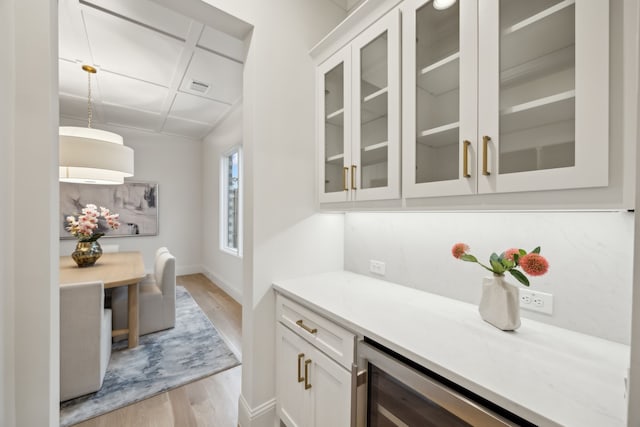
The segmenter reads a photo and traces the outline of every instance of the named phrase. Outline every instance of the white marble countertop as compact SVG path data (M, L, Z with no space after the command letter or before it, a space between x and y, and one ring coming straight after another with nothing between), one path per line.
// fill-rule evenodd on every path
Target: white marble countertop
M308 307L360 335L368 337L536 424L542 425L612 427L626 425L625 378L629 364L629 346L522 318L522 326L515 332L500 331L482 320L475 305L466 303L361 275L340 271L302 278L277 281L273 287L280 293Z

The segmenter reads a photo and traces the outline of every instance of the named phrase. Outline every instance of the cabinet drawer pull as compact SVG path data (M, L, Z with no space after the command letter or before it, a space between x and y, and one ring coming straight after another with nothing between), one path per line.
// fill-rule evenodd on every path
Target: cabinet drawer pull
M348 191L349 189L347 185L347 180L349 167L344 167L343 170L343 191Z
M297 373L297 380L299 383L304 381L305 379L301 374L301 362L304 358L304 353L299 353L301 354L298 354Z
M302 328L308 332L312 334L316 334L317 333L317 329L315 328L311 328L305 325L304 324L302 319L297 321L296 320L296 325L300 326Z
M356 165L352 165L351 168L351 188L352 190L356 190L356 176L355 174L357 166Z
M485 135L484 137L483 135L483 167L482 171L483 175L487 176L491 174L488 170L488 142L492 140L491 139L490 137Z
M465 140L463 142L463 177L465 178L469 178L472 176L469 174L468 167L468 154L469 146L471 145L471 141Z
M310 384L309 365L313 362L311 361L313 360L309 359L305 361L304 372L305 373L304 380L305 390L309 389L313 386Z

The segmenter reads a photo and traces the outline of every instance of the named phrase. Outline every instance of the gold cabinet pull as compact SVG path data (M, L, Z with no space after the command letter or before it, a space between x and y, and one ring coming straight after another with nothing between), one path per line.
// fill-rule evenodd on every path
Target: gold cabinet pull
M351 188L352 190L356 190L356 176L355 174L357 166L356 165L352 165L351 168Z
M349 189L347 185L347 179L349 167L344 167L343 170L343 191L348 191Z
M313 362L311 361L313 360L309 359L304 362L305 366L304 367L304 380L305 390L309 389L313 386L310 384L309 365Z
M468 154L469 146L471 145L471 141L465 140L463 142L463 177L465 178L469 178L472 176L469 174L468 167Z
M486 176L490 175L490 173L488 170L488 142L492 140L491 139L490 137L485 135L484 137L483 135L483 161L482 174Z
M300 326L302 328L308 332L312 334L316 334L317 333L317 329L315 328L311 328L303 323L303 319L296 321L296 325Z
M305 379L306 378L302 377L301 369L301 362L304 358L304 353L299 353L301 354L298 354L297 373L297 380L299 383L304 381Z

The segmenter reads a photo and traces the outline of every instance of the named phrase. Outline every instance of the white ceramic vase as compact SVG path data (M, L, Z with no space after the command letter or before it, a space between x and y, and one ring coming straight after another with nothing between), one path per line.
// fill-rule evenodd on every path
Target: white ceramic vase
M504 276L500 275L495 275L492 277L485 277L483 280L482 296L479 307L479 312L483 320L502 330L507 331L515 330L520 327L519 288L505 281Z

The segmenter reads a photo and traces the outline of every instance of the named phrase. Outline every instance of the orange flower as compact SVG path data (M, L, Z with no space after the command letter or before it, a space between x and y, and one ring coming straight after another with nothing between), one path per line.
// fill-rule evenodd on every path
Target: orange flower
M504 253L504 258L509 260L512 261L514 260L514 254L520 254L519 249L515 248L509 248L511 249L507 249Z
M544 274L548 271L549 265L547 260L542 256L536 253L530 253L520 258L519 263L524 272L532 276L539 276Z
M456 243L452 248L451 253L452 251L452 255L457 259L460 259L462 255L464 255L470 249L468 245L464 243Z

